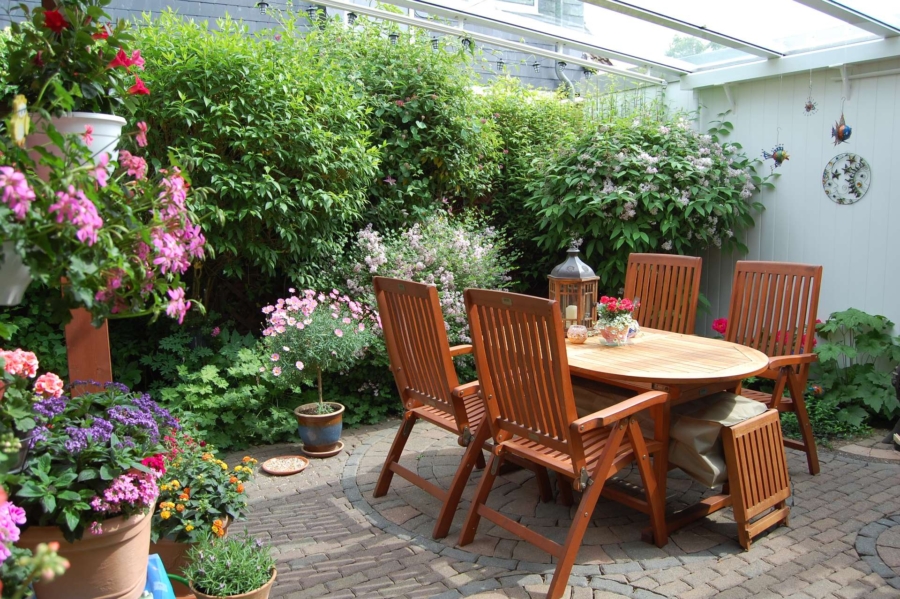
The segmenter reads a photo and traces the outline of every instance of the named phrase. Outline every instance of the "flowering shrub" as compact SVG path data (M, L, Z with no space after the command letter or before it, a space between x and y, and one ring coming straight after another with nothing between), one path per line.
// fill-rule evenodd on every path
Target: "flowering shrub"
M10 481L10 493L19 498L31 521L39 525L59 525L68 540L79 539L89 527L91 534L101 534L103 520L118 516L129 516L152 509L158 494L157 480L162 472L142 463L145 458L158 454L163 450L162 437L170 431L179 429L177 421L146 394L131 391L120 383L107 383L101 391L88 392L73 398L60 396L43 398L34 403L34 416L37 426L32 434L30 454L22 474Z
M62 96L73 101L71 110L89 112L113 113L118 106L132 107L132 96L150 94L138 73L145 66L139 50L128 47L134 41L126 21L109 22L110 16L102 10L107 3L102 0L67 0L51 10L19 4L12 7L11 38L8 43L8 83L35 108L51 108L56 115L64 111L57 101Z
M529 183L530 197L525 197L525 205L539 220L539 244L546 250L554 251L564 247L574 237L584 238L583 249L606 289L618 289L623 283L628 255L633 252L659 251L683 254L696 252L712 246L727 249L746 249L739 240L740 231L754 223L750 210L763 208L750 200L758 187L773 185L753 174L752 164L736 145L720 142L719 136L731 131L730 123L722 122L708 134L697 134L683 115L657 119L646 112L603 121L595 132L585 135L572 147L565 147L536 168L544 175Z
M299 390L300 385L316 379L319 393L319 413L327 413L333 410L323 402L322 385L322 373L346 370L361 359L374 338L373 328L380 327L380 320L362 305L335 290L328 294L307 290L299 297L291 290L292 295L262 309L268 321L264 331L263 347L270 360L270 365L260 367L260 372L268 373L284 386Z
M241 537L234 536L224 539L217 539L214 535L210 535L190 549L187 556L190 563L185 570L184 575L192 584L195 589L210 596L223 597L237 596L261 588L271 579L276 564L268 546L258 539L252 539L247 532Z
M210 534L221 537L225 532L225 521L238 519L247 505L244 484L252 478L257 460L247 456L232 469L223 461L215 458L213 448L202 441L195 441L189 434L182 432L165 438L166 451L161 458L164 463L159 465L163 473L159 483L160 494L158 506L153 516L151 539L155 542L164 537L180 542L196 542Z
M501 233L470 213L459 217L437 214L404 231L383 236L370 226L358 232L354 252L355 258L346 282L348 292L370 306L376 306L372 281L375 276L393 277L436 285L444 315L450 343L470 343L463 293L466 288L504 289L510 285L509 269L514 256Z

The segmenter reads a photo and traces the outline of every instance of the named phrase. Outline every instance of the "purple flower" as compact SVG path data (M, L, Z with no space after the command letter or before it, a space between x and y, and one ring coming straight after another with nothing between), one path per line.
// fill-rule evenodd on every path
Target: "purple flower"
M95 417L90 427L86 428L70 426L66 428L66 434L70 437L65 443L66 450L73 454L78 454L85 450L91 442L101 444L109 441L113 431L113 425L108 421L98 417Z
M51 397L37 401L33 405L34 412L49 421L60 414L65 410L68 400L68 398L64 396L58 397Z
M389 176L384 179L385 184L386 183L392 186L396 184L396 179L395 179L390 176Z

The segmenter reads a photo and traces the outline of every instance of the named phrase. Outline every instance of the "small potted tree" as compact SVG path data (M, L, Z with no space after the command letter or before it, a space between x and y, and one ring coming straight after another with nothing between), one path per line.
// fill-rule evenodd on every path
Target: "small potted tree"
M263 342L270 366L262 368L283 388L299 393L302 385L315 381L318 389L318 402L301 405L294 410L305 454L315 457L327 457L337 454L341 448L342 415L345 407L337 402L324 402L322 372L344 372L358 361L375 338L374 328L379 325L377 317L356 302L334 290L328 294L307 290L298 295L290 288L290 296L264 308L267 319Z
M276 578L275 561L270 552L270 548L257 539L252 539L246 533L241 537L235 537L220 539L213 535L209 535L191 549L188 554L189 564L185 570L185 579L197 599L267 599Z

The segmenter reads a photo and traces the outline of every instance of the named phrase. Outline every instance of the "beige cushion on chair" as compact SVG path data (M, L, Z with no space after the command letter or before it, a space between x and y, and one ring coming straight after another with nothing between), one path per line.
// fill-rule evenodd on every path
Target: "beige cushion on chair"
M716 487L728 479L721 439L721 427L735 425L766 411L766 405L728 392L722 392L677 406L672 408L669 453L669 462L681 468L697 481L709 487Z
M577 414L581 418L617 404L639 394L639 392L596 381L573 376L571 379ZM647 411L641 411L635 416L645 436L653 438L654 431L653 420Z

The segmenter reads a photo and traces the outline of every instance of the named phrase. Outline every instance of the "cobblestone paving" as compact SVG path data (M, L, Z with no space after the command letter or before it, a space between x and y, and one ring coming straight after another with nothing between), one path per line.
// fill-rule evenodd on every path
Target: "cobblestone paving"
M757 539L748 553L740 549L730 510L725 510L676 533L663 550L640 541L640 530L647 522L645 515L605 500L598 505L570 581L570 599L629 597L643 599L666 597L739 599L748 597L900 599L900 465L876 463L821 450L822 474L810 477L803 454L787 450L794 493L790 524ZM372 489L397 425L397 421L345 432L345 453L327 460L316 460L300 475L274 478L261 473L249 489L251 505L248 521L234 524L234 533L245 529L271 543L277 553L279 574L272 597L291 599L326 597L476 597L480 599L544 597L553 567L550 556L483 521L473 544L461 549L454 544L479 473L472 478L448 538L437 543L429 536L439 505L432 497L396 476L386 497L373 499ZM551 538L562 540L568 528L571 508L539 501L531 472L519 470L500 475L489 503ZM402 463L445 488L463 452L450 435L427 425L416 425ZM673 471L669 476L667 505L675 507L697 501L707 490ZM250 452L259 459L299 452L296 444L263 447Z

